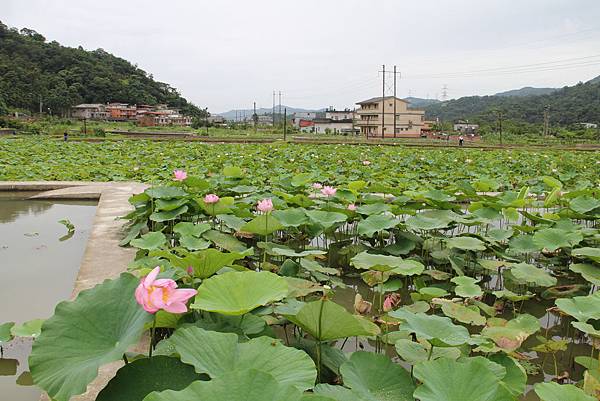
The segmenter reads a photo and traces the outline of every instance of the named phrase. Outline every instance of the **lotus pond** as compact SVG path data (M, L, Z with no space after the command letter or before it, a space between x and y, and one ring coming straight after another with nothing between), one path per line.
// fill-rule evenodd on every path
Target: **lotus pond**
M566 186L555 174L524 180L532 184L487 194L489 178L444 185L444 189L413 189L340 175L331 180L316 163L314 172L287 174L274 170L268 185L258 187L254 171L230 166L203 176L177 171L174 179L133 196L121 245L138 249L127 273L80 293L76 300L60 303L35 340L29 361L33 382L57 401L66 401L83 392L105 364L123 360L121 368L99 394L96 400L161 401L266 401L507 401L511 400L592 401L600 395L600 293L596 292L600 279L600 189L583 178ZM360 178L374 163L355 168ZM131 352L141 338L145 352Z
M436 189L451 189L465 180L480 191L516 190L525 185L539 191L545 188L539 177L552 176L569 189L595 187L600 184L600 152L538 151L518 150L422 149L388 146L270 144L208 144L168 141L159 142L136 140L94 143L57 141L42 136L34 138L14 139L0 139L0 180L75 180L116 181L131 180L140 182L157 183L170 180L173 169L182 168L192 175L199 176L217 174L226 166L237 166L248 172L243 181L243 185L253 185L265 190L287 185L293 176L300 173L312 174L316 180L343 186L353 181L364 180L370 184L370 190L377 192L397 193L405 190Z
M0 270L2 286L0 293L0 316L3 322L10 321L17 325L0 325L0 392L2 400L19 401L39 401L40 390L32 386L31 377L28 370L27 358L32 346L32 336L38 335L43 318L52 315L55 303L70 296L83 254L96 209L96 202L84 201L60 201L26 200L23 193L0 193ZM74 226L71 231L58 221L67 219ZM9 341L13 335L18 335L14 340Z

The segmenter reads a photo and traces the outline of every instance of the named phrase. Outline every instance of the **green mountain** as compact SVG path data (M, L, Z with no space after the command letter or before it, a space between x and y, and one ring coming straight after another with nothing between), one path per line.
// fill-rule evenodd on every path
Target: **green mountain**
M38 111L41 99L44 111L49 107L54 114L65 114L71 106L80 103L92 103L121 102L133 104L155 104L162 103L181 110L186 115L201 115L202 111L182 97L176 89L165 83L155 81L151 75L134 65L101 49L90 51L85 50L81 47L75 48L65 47L54 41L48 43L43 35L26 28L19 30L8 27L0 22L0 112L7 107L25 109L34 112Z
M541 95L550 94L556 91L556 88L544 88L526 87L522 87L524 88L497 93L493 96L504 96L502 97L513 96L519 97L528 96L534 96Z
M431 105L425 108L427 118L440 118L446 121L461 119L468 119L481 122L489 122L495 120L497 111L501 111L507 120L537 124L543 122L544 110L547 106L552 124L567 125L580 122L598 122L600 118L600 81L593 80L585 83L581 82L574 86L558 89L550 94L526 96L474 96L461 98Z
M407 97L402 100L404 100L409 102L409 108L414 108L421 109L428 106L433 104L440 103L440 101L436 99L429 99L413 97Z

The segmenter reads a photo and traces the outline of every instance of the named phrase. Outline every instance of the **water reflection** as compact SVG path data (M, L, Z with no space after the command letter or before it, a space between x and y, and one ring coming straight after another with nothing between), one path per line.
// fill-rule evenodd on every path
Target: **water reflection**
M55 305L62 300L69 298L91 229L96 209L96 202L84 201L52 201L15 199L15 194L8 195L0 193L0 278L3 284L0 293L0 323L13 321L19 323L38 318L48 318L52 313ZM18 338L8 343L2 344L3 355L0 359L0 399L14 401L38 401L40 394L39 390L31 385L31 377L28 371L27 359L30 352L32 343L31 339ZM75 230L68 240L63 239L68 230L59 221L66 218L74 224Z

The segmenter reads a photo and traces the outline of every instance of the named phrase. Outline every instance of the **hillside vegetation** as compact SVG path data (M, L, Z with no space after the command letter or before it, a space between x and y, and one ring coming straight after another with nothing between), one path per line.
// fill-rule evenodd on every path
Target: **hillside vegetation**
M10 28L0 22L0 113L10 107L38 112L41 99L45 112L49 107L53 114L65 114L72 105L80 103L92 103L121 102L135 104L150 104L165 103L172 107L180 108L185 114L196 115L201 114L200 109L190 103L178 93L176 89L165 83L155 81L151 75L134 65L101 49L90 51L62 46L55 41L47 42L44 36L32 30Z
M426 108L426 114L428 118L441 118L446 121L458 119L477 119L481 121L491 121L496 119L496 111L501 111L506 119L520 122L538 124L543 122L544 108L548 105L551 116L551 121L556 124L567 125L582 122L598 122L600 115L600 83L597 79L570 87L566 87L557 90L551 94L532 96L472 96L430 105Z

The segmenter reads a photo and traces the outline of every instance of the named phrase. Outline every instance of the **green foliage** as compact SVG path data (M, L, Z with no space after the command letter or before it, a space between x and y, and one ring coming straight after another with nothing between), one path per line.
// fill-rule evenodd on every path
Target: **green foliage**
M3 114L2 105L38 112L41 97L45 111L49 108L55 114L66 114L72 105L80 103L92 103L123 102L133 104L150 104L165 103L172 107L180 108L185 114L201 115L201 110L180 96L176 89L167 84L155 81L152 76L126 60L116 57L102 49L87 51L81 47L75 48L64 47L54 41L48 43L43 36L30 29L24 29L19 32L15 28L10 28L0 22L0 92L4 97L0 101L0 114Z

